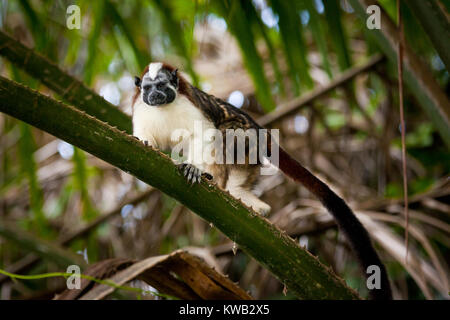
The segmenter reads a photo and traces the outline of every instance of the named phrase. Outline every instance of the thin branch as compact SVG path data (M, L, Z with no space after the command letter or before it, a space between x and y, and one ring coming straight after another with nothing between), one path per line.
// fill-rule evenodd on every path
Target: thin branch
M408 239L409 234L408 229L409 225L408 200L407 170L406 161L406 131L404 115L403 85L403 41L404 41L402 16L401 13L401 0L397 0L397 14L399 34L397 63L398 69L399 99L400 120L401 124L401 131L402 165L403 177L404 207L404 213L406 222L405 233L405 242L406 252L405 261L407 264L408 258Z
M325 95L331 91L353 79L354 77L371 69L383 60L383 55L376 54L370 58L367 62L360 66L354 67L344 72L326 85L315 89L312 91L294 99L284 104L279 105L275 110L265 115L258 119L258 123L263 126L269 125L281 119L298 111L300 108Z

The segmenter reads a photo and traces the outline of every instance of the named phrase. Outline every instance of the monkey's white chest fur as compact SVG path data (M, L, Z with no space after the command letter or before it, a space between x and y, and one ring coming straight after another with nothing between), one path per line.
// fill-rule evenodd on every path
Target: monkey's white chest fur
M182 95L178 95L172 103L160 106L150 106L144 103L139 96L134 106L133 121L133 135L144 141L148 141L148 144L162 150L171 150L180 140L180 133L183 131L191 135L190 139L195 140L203 140L203 136L196 137L194 127L201 124L203 131L214 127L213 123L206 118L199 109L195 107L189 99Z
M133 119L133 135L143 141L147 141L149 145L164 150L178 149L176 147L180 142L180 137L188 138L189 146L182 149L189 154L182 156L187 156L187 162L192 164L204 171L207 162L203 157L201 151L199 157L197 145L201 144L203 148L212 142L203 132L211 129L215 129L214 124L205 117L200 110L193 105L185 96L179 95L172 103L157 107L149 106L142 101L142 97L139 97L134 106ZM244 170L235 170L229 172L225 189L261 214L267 214L270 210L270 206L260 200L249 190L243 187L249 174ZM183 130L188 136L184 134L180 135ZM201 130L197 130L199 125L201 125Z

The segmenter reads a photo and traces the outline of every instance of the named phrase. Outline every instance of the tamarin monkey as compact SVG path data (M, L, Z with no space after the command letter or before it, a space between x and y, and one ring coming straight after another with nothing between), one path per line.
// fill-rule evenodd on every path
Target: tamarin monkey
M225 138L227 129L257 129L263 129L245 112L220 99L206 93L192 85L170 65L158 62L152 62L145 69L141 77L135 77L136 92L132 103L133 135L148 145L161 150L172 150L179 142L179 138L173 140L172 133L178 129L182 129L194 135L194 123L201 123L204 130L209 128L220 130ZM379 267L380 287L370 290L370 294L373 299L392 299L389 281L385 268L371 243L368 233L345 202L325 184L278 146L279 158L278 168L292 179L304 185L311 193L315 195L334 217L351 244L365 275L368 267L372 265ZM193 161L194 148L188 148L187 161L178 165L183 175L192 183L200 181L202 174L213 181L220 187L259 213L266 214L270 211L270 207L251 192L263 163L259 162L252 164L248 161L248 153L255 147L245 142L246 161L242 164L230 163L205 163ZM204 139L194 136L190 139Z

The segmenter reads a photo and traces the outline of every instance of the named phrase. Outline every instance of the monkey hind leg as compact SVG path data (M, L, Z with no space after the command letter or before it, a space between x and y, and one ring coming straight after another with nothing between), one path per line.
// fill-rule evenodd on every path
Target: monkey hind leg
M251 190L253 184L256 179L256 170L248 170L248 166L246 169L240 168L230 168L228 178L226 183L225 190L229 191L231 195L238 199L240 199L243 203L252 208L258 213L264 216L270 212L271 208L268 204L260 200Z

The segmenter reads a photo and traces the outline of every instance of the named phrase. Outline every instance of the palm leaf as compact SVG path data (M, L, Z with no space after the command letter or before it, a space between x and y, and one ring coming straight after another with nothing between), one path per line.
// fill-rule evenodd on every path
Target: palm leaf
M310 16L309 23L314 40L317 44L320 54L321 54L323 67L327 73L330 78L332 78L332 74L330 65L329 61L327 44L325 32L322 24L322 20L315 7L312 0L300 0L299 5L300 3L300 8L306 9Z
M450 70L450 24L448 19L436 1L424 0L410 0L406 2L420 22L426 31L434 46L446 66L447 70Z
M76 187L80 193L80 195L82 206L83 219L87 221L91 220L97 216L97 212L93 207L89 196L88 185L88 168L86 164L86 157L84 152L78 148L74 148L74 153L72 158L74 165L74 169L73 176L75 183Z
M291 4L280 0L272 0L271 2L273 11L279 16L279 22L280 34L283 41L283 48L289 69L289 73L293 84L295 94L298 95L299 91L300 83L304 86L311 88L313 84L312 80L309 74L309 66L307 56L306 46L303 38L299 13L296 7L292 8Z
M255 86L256 96L266 112L273 110L275 106L271 93L270 87L266 79L264 71L263 63L254 43L254 37L251 26L249 23L239 0L234 0L230 1L226 0L217 1L217 7L220 13L226 20L230 30L237 40L243 55L243 59Z
M92 28L89 35L87 59L84 68L84 82L88 85L90 85L93 79L95 72L95 63L98 56L97 52L100 35L102 28L103 24L103 20L105 17L105 0L94 1L92 8L92 19L97 22L92 24Z
M185 58L186 62L186 68L188 72L192 78L194 85L198 85L199 81L198 77L193 68L190 55L184 38L183 37L184 32L179 23L173 16L171 7L168 5L167 1L158 0L154 0L153 2L160 13L162 18L164 27L170 38L173 46L177 49L179 55Z
M256 25L258 31L259 31L263 38L269 52L269 58L275 75L276 81L278 85L280 93L283 97L285 94L285 90L283 77L281 73L278 61L277 53L275 48L267 32L267 28L264 24L259 17L255 8L252 3L253 2L247 1L243 1L242 4L245 10L249 20Z
M339 0L328 0L323 2L325 9L325 15L327 22L329 30L329 34L335 51L337 55L338 64L341 71L346 69L351 66L351 56L348 48L347 39L344 28L342 24L341 10L339 6Z
M115 4L108 0L106 2L106 8L108 16L114 24L120 28L121 33L128 43L131 53L134 57L137 62L137 70L133 70L136 72L143 70L144 68L151 60L150 54L147 51L141 50L138 47L132 32L129 27L130 23L126 23L118 11Z

